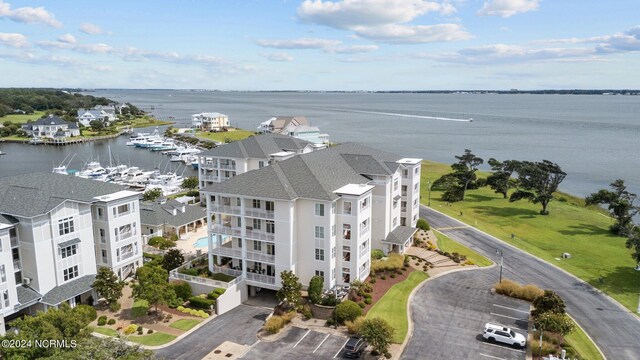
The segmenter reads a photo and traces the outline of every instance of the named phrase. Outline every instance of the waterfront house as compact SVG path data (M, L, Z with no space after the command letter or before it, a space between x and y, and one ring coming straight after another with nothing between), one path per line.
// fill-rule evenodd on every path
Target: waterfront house
M263 133L273 133L291 136L317 144L329 144L329 135L320 132L319 128L312 126L306 117L298 116L277 116L279 117L274 117L260 124L258 130Z
M113 106L103 106L99 105L91 109L79 109L77 112L77 118L79 123L86 127L90 126L91 121L97 120L102 122L106 126L117 120L116 113L116 108Z
M191 115L192 124L192 128L199 129L203 131L220 131L225 129L230 126L229 120L227 115L216 112L211 112L207 113L203 113L195 114Z
M49 115L36 121L27 123L22 125L22 129L30 136L37 137L42 137L55 138L57 133L59 137L69 137L80 136L80 131L77 123L66 121L57 116ZM61 136L62 133L65 136Z
M114 184L51 173L31 173L0 178L0 332L4 331L4 320L58 306L64 301L73 306L99 299L92 286L98 267L110 267L121 280L131 276L142 263L142 242L140 230L139 194Z
M163 199L153 202L142 202L140 206L140 215L142 227L142 233L143 237L147 238L155 236L162 236L170 234L176 234L179 238L191 231L195 231L206 224L206 212L204 208L198 205L190 205L184 204L173 199Z
M207 203L207 218L213 219L208 228L210 242L209 265L211 271L235 275L241 279L239 286L244 297L255 292L255 288L279 289L281 285L279 275L283 270L292 270L304 285L315 275L323 276L325 289L366 279L370 272L371 249L402 253L411 245L419 210L421 159L404 158L354 143L347 144L295 156L252 171L245 172L225 181L213 184L201 189Z

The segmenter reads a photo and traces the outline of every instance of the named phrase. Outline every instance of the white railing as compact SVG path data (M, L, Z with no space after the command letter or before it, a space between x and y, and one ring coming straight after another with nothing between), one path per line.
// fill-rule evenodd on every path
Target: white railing
M218 180L218 176L212 175L200 175L200 179L206 181L214 181L214 182Z
M246 217L247 216L259 218L263 218L274 219L274 211L270 211L258 209L249 209L245 210L245 212Z
M13 247L17 247L19 246L19 242L17 237L16 236L12 236L11 238L10 236L10 241L12 249Z
M247 280L249 280L270 284L275 284L275 276L271 276L267 275L252 273L247 273Z
M224 164L220 164L219 167L219 169L228 170L236 170L236 165L234 164L230 164L226 165Z
M260 231L250 230L246 230L245 237L247 238L260 240L273 241L275 240L275 236L273 233L269 233Z
M242 214L241 207L230 206L220 205L212 205L210 211L215 212L227 214L233 214L238 215Z
M361 278L366 274L368 274L368 270L366 267L362 269L360 269L360 278Z
M235 228L219 225L215 225L212 227L212 231L217 234L231 235L234 236L241 236L241 232L242 233L240 228Z
M264 253L247 251L246 254L246 259L251 260L263 262L275 263L275 256Z
M216 280L201 277L182 274L175 270L170 273L170 279L175 280L182 280L188 282L197 283L219 288L227 288L239 282L242 278L236 278L229 282L224 282Z
M225 247L215 247L212 249L212 253L216 255L221 255L233 257L242 258L242 250Z
M237 270L227 267L215 266L214 264L213 268L213 272L217 272L232 276L241 277L242 275L242 270Z
M117 257L117 261L123 261L130 258L134 256L134 252L132 250L131 252L124 254L121 255Z
M363 228L361 227L360 231L360 235L361 237L369 232L369 227L367 224L367 226Z

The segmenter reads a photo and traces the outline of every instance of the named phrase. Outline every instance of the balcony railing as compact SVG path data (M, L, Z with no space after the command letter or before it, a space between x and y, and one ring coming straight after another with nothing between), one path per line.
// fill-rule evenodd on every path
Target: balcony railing
M117 257L117 260L118 262L123 261L130 258L134 256L134 252L132 251L121 255Z
M20 259L14 259L13 261L14 271L18 271L22 269L21 264L21 263Z
M219 213L230 214L238 215L242 214L241 207L234 206L218 205L212 205L210 211Z
M247 251L246 254L246 258L249 260L264 262L275 263L275 256L260 252Z
M218 180L218 176L212 175L200 175L200 180L205 181L211 181L216 182Z
M215 225L212 227L212 231L217 234L231 235L234 236L241 236L241 229L239 228L235 228L219 225Z
M261 218L274 219L274 211L269 211L260 209L256 209L250 208L252 209L246 209L245 211L245 215L251 217Z
M213 272L217 272L222 273L233 276L238 277L242 276L242 271L229 268L230 267L213 266Z
M272 276L254 273L249 273L249 271L246 275L247 280L249 280L270 284L275 284L275 276Z
M272 241L272 243L275 239L275 237L274 233L269 233L260 231L250 230L246 230L245 237L247 238L259 240Z
M237 249L221 246L223 247L215 247L212 249L212 253L216 255L228 256L231 257L242 258L242 251L241 249Z
M219 167L219 169L228 170L234 170L236 169L236 165L234 164L220 164Z
M343 273L348 274L350 273L350 269L347 267L343 267L342 270Z
M12 248L20 246L19 245L19 241L17 237L15 236L11 237L10 236L10 240L11 246Z
M130 231L129 232L121 233L116 236L116 242L118 242L132 237L134 232Z
M343 245L343 251L350 251L350 246L346 245Z
M361 237L369 232L369 228L370 229L368 225L364 227L361 227L360 231L360 235Z

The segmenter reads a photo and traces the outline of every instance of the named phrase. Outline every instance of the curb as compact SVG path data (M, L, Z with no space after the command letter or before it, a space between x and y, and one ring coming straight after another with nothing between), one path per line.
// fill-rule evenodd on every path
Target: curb
M586 336L592 343L598 351L604 360L607 360L607 358L601 350L600 348L590 335L581 327L575 319L568 314L566 315L573 320L573 321L583 332Z

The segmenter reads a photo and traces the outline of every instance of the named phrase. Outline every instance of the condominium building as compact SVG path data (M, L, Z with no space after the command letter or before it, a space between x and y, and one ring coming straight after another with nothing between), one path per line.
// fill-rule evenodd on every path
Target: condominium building
M126 190L121 186L65 175L46 173L31 173L0 178L0 291L6 291L6 302L2 298L4 293L0 295L2 318L10 318L57 306L64 302L74 305L98 299L92 287L98 267L109 266L122 279L133 274L136 268L142 265L142 246L139 227L140 222L138 193Z
M357 144L348 143L339 146L291 157L259 169L243 173L223 182L210 185L201 190L206 199L209 222L209 263L211 272L223 272L241 277L248 287L277 289L281 286L279 275L284 270L294 271L304 285L315 275L323 276L325 289L365 279L370 274L370 253L372 249L381 249L385 252L403 252L411 243L418 217L420 182L420 159L407 159Z
M286 135L294 137L314 143L319 144L329 144L329 135L325 133L321 133L318 127L314 126L303 116L276 116L260 124L258 130L263 133L272 133Z
M324 148L325 146L279 134L264 134L254 136L217 147L199 154L199 179L201 188L211 184L227 180L239 174L264 167L275 161L285 160L293 156Z
M192 123L192 128L199 129L203 131L218 131L229 127L230 125L229 120L227 115L215 112L210 112L206 113L202 113L196 114L191 115Z

